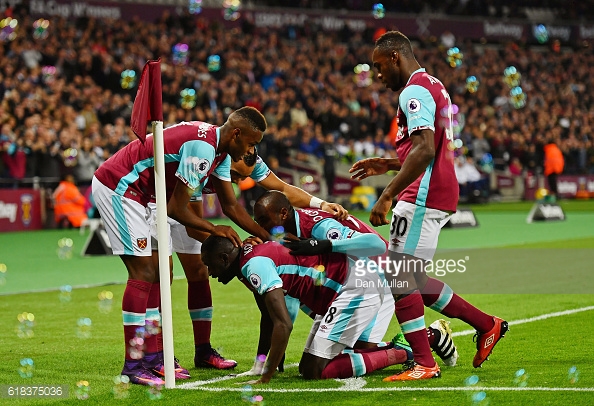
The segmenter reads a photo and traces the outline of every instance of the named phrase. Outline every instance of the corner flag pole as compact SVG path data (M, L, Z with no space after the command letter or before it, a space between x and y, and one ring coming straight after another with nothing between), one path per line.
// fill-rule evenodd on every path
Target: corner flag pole
M165 373L165 387L170 389L175 387L174 354L172 312L169 261L168 249L169 245L169 231L167 221L167 209L165 179L164 145L163 136L163 121L153 121L153 134L155 165L155 175L157 218L158 251L160 280L161 308L162 329Z
M163 129L162 90L160 60L148 61L144 66L139 83L137 93L133 107L130 126L141 142L146 142L146 129L148 121L152 121L154 157L155 189L156 193L158 249L160 278L161 312L165 375L165 387L170 389L175 387L174 355L173 336L172 312L168 247L169 243L169 229L167 223L167 209L165 171Z

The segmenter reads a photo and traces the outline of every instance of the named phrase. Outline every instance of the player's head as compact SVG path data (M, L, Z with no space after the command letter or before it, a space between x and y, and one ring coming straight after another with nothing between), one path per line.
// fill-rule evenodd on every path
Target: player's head
M410 74L406 68L411 61L416 62L413 53L411 44L409 40L405 35L398 31L388 31L377 39L372 57L373 65L378 72L377 77L387 87L394 91L398 91L406 85Z
M258 198L254 205L254 219L261 227L270 232L275 226L282 226L289 231L295 228L295 224L290 224L291 220L294 223L294 210L286 195L279 191L272 190L266 192Z
M257 153L244 155L240 161L231 163L230 173L231 177L231 182L238 184L239 182L244 180L251 175L255 167L256 162L258 157Z
M254 154L256 145L262 141L263 134L267 127L266 119L258 110L252 107L243 107L231 113L226 124L230 127L231 137L227 152L228 152L234 162L238 162L247 154Z
M239 270L237 261L239 257L240 248L234 246L230 239L223 237L211 235L202 243L202 261L208 268L209 275L224 284L229 283L237 274Z

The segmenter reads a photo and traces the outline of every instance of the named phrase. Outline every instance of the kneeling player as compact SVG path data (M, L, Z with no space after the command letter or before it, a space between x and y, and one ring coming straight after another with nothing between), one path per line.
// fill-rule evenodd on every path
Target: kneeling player
M352 347L378 314L384 299L384 288L378 273L365 272L361 275L353 270L354 261L344 254L332 253L313 256L292 256L287 248L276 242L269 242L253 246L248 244L241 248L235 247L228 239L211 236L203 243L203 261L207 265L210 276L225 284L237 276L249 288L255 292L260 309L266 309L268 318L263 316L262 323L270 322L272 328L270 352L264 372L259 382L264 383L269 382L284 354L292 328L292 324L285 302L285 293L297 299L318 315L322 315L319 326L314 325L302 362L301 370L305 379L343 378L356 376L392 365L407 362L409 355L406 350L396 347L387 349L380 347L340 354L345 348ZM369 245L369 255L378 255L386 249L383 241L378 238Z

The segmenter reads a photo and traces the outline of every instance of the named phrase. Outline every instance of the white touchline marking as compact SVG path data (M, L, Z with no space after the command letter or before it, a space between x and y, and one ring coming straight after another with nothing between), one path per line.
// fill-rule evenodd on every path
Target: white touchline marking
M343 387L335 388L304 388L282 389L263 388L259 387L257 389L251 388L257 392L280 393L320 392L346 392L350 391L363 392L376 392L393 391L397 392L424 391L430 392L451 391L469 391L473 392L486 391L513 391L517 392L524 391L568 392L594 392L594 388L574 388L570 387L566 388L546 387L423 387L425 388L412 387L388 386L390 387L362 388L348 389ZM215 392L240 392L244 389L239 388L207 387L201 386L192 389Z
M589 388L569 387L565 388L549 387L439 387L427 388L405 387L393 387L365 388L359 383L356 385L349 385L345 384L341 387L337 388L306 388L282 389L258 388L258 392L272 392L279 393L302 392L341 392L348 391L367 392L390 391L485 391L525 391L594 392L594 388ZM227 375L228 376L214 378L207 380L192 382L176 386L176 388L183 389L193 389L216 392L231 391L242 391L242 388L224 387L208 387L204 386L214 383L237 378L237 374ZM544 314L529 318L521 319L508 322L509 325L516 325L579 313L586 311L594 310L594 306L588 306L580 308ZM451 334L455 337L474 334L476 330L465 330ZM285 369L297 367L299 363L293 363L285 366Z
M543 320L551 318L569 315L586 311L594 310L594 306L589 306L585 307L545 314L538 316L508 322L509 326L523 324L531 322ZM474 330L462 330L464 331L455 332L451 335L454 337L470 335L477 332Z

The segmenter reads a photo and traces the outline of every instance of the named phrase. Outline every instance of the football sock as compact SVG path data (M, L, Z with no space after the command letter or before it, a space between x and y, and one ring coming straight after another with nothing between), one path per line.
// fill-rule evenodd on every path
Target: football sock
M193 327L194 341L195 347L204 344L210 344L210 339L213 307L212 306L212 299L210 287L208 280L194 282L188 280L188 308L192 322Z
M135 280L129 279L124 292L122 302L122 311L124 331L125 347L125 356L126 360L140 360L142 354L138 357L137 349L132 340L137 336L137 329L144 329L145 325L145 317L150 289L152 283L139 280ZM144 338L142 332L140 337ZM137 363L128 363L131 365Z
M331 379L336 378L343 379L355 376L356 377L361 376L379 369L392 365L404 363L407 359L406 351L397 349L373 348L373 349L349 351L338 355L328 363L322 372L321 379ZM363 353L360 351L367 351Z
M429 367L433 367L435 364L428 341L424 318L424 305L419 291L415 289L412 293L397 301L395 305L395 312L403 334L410 345L413 352L415 362L423 366Z
M453 292L451 288L443 282L437 279L429 277L427 283L421 292L425 306L429 307L434 310L450 318L457 318L465 322L473 327L480 332L488 332L494 325L493 317L488 315L469 303Z
M160 283L152 283L147 303L146 316L145 349L146 353L155 353L163 350L162 334L160 327L161 323L160 308Z

